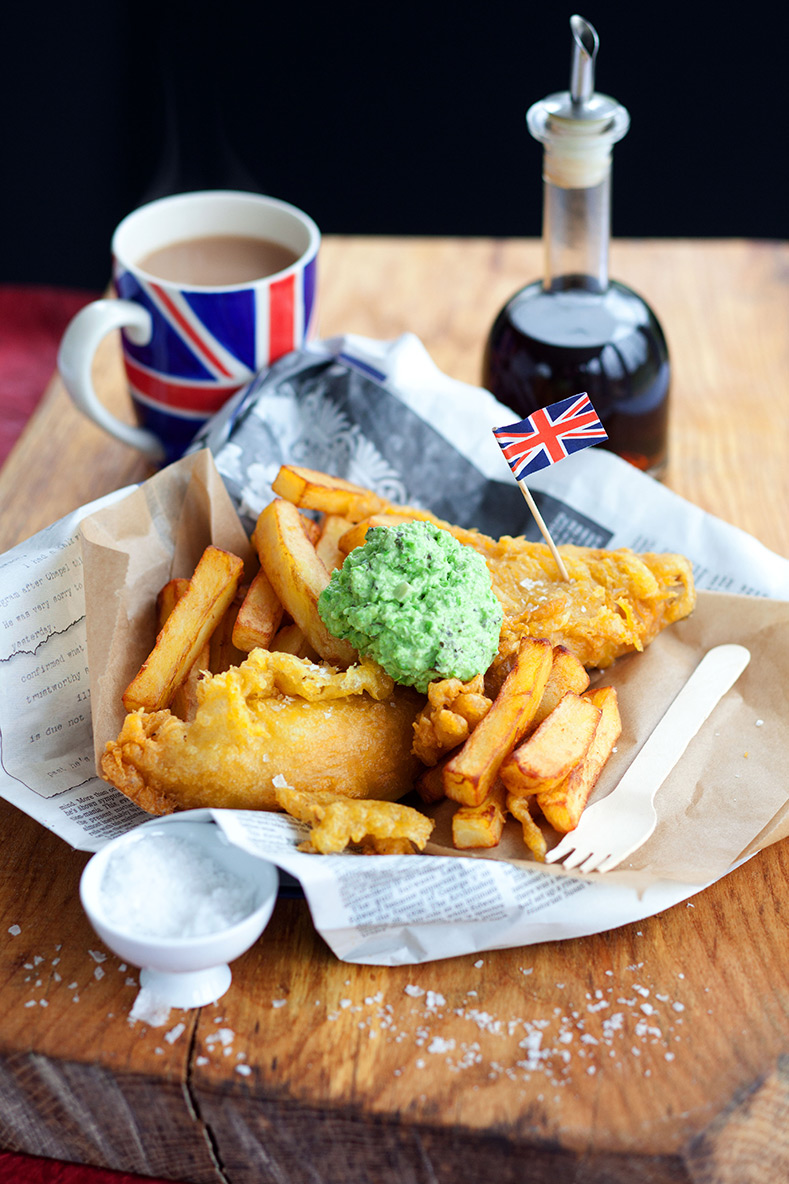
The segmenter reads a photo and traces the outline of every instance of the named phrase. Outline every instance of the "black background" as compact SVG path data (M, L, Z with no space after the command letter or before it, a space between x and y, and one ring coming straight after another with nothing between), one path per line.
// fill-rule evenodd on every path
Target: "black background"
M323 4L319 10L296 3L152 3L148 0L87 0L70 5L16 4L4 13L2 96L4 173L0 194L0 282L44 282L96 289L108 281L110 232L123 215L149 197L190 188L223 186L258 189L298 204L312 214L324 232L409 235L538 235L541 221L540 149L527 134L523 115L532 102L569 84L571 7L548 3ZM629 108L632 129L614 151L613 232L617 236L786 238L787 144L783 79L788 23L757 3L742 9L687 3L656 6L595 0L582 12L601 36L596 85Z

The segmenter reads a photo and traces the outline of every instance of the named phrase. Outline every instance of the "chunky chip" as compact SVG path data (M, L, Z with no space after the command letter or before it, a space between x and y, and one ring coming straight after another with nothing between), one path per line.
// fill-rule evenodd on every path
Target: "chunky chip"
M458 849L491 848L497 846L500 841L506 819L505 808L506 788L499 779L483 801L478 806L460 806L452 817L452 834L454 846Z
M293 621L281 626L272 640L268 648L273 652L285 652L313 662L320 662L320 657L314 649L307 641L301 629Z
M618 708L616 690L610 686L585 692L585 696L600 710L600 718L595 735L585 757L557 787L537 795L537 802L545 817L554 829L565 834L577 826L592 790L621 732L621 721Z
M181 685L233 600L243 572L243 560L214 546L209 546L204 552L184 594L178 599L159 633L153 650L123 694L123 704L128 712L142 708L151 713L169 706L177 688Z
M317 554L329 572L341 567L345 557L339 546L339 540L352 528L353 524L350 519L334 514L327 514L324 518L319 539L315 545Z
M171 700L170 707L174 714L184 721L193 720L197 707L197 684L204 671L210 670L210 643L206 641L183 682L176 689ZM160 632L177 602L185 593L189 585L189 579L182 577L177 577L170 580L160 591L157 598L157 611L158 629Z
M272 641L282 621L284 609L265 571L261 568L252 581L238 610L232 632L232 643L240 651L248 653L255 648L269 648Z
M321 620L317 606L318 597L330 580L329 573L304 533L299 512L291 502L277 498L264 508L258 519L252 540L263 568L279 599L300 629L310 646L323 658L334 665L349 666L356 660L356 653L349 643L332 635Z
M233 643L233 635L242 599L238 593L212 634L209 645L209 667L212 673L221 673L240 664L248 655Z
M304 467L285 465L280 468L272 487L276 495L301 508L322 511L328 514L341 516L352 522L357 522L383 509L389 503L370 490L337 477Z
M555 708L566 693L571 692L579 695L588 688L590 679L587 671L578 658L562 645L555 645L553 649L552 668L543 695L532 722L534 727L539 726Z
M537 729L506 758L501 767L500 775L511 795L524 797L552 789L565 779L586 754L597 730L601 712L590 699L567 692L556 707L544 720Z
M481 804L495 783L501 765L511 749L525 733L543 694L552 665L552 647L548 641L525 638L521 643L513 666L492 706L457 753L453 755L444 767L443 780L446 796L464 805L475 806Z

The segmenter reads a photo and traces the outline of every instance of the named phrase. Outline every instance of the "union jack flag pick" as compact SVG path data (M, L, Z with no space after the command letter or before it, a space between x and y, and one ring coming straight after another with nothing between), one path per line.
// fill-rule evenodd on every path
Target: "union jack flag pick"
M519 482L527 476L557 462L571 454L607 439L607 435L586 393L581 393L537 410L530 416L514 424L494 429L494 435L515 477Z

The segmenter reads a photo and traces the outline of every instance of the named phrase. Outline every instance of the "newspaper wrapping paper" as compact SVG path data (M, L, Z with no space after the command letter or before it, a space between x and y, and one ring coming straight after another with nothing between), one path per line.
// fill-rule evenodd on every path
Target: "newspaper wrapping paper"
M513 417L488 394L450 379L437 370L417 339L409 334L391 344L350 337L325 342L284 359L243 393L213 422L198 444L208 445L242 521L248 527L271 495L269 486L280 464L289 461L342 474L391 498L423 505L444 517L494 533L538 535L490 431ZM660 880L625 871L587 879L541 865L461 857L314 857L296 851L304 829L283 816L218 810L212 814L232 840L268 859L301 881L316 927L339 958L357 962L403 964L596 932L654 914L701 889L698 881ZM94 775L93 740L87 706L90 691L79 526L122 498L122 492L80 510L0 558L0 793L79 850L93 850L149 817ZM698 587L789 599L789 563L744 533L708 515L602 450L589 450L538 475L530 484L556 542L650 550L681 550L694 561ZM163 548L171 544L165 515L153 517ZM765 819L764 830L772 834L786 809L786 803ZM786 619L779 611L776 625L785 631Z

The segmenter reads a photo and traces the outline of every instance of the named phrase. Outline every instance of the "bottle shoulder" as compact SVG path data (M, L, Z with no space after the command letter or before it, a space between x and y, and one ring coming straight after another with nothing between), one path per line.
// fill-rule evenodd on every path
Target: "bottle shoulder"
M513 294L502 309L496 321L500 328L507 324L530 338L561 347L601 345L633 332L647 332L659 341L663 341L663 333L654 311L636 291L621 281L611 280L603 291L585 277L565 277L547 290L542 281L532 282Z

